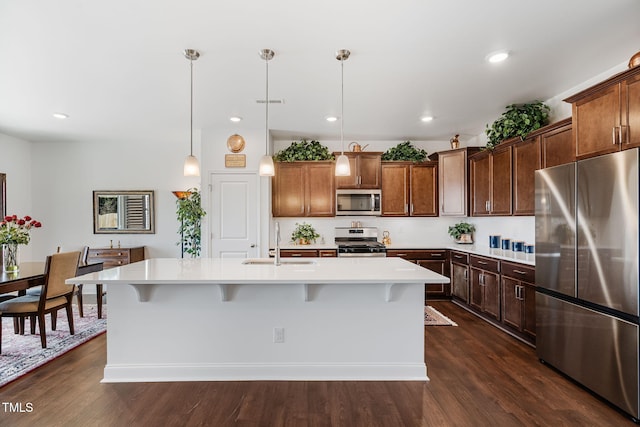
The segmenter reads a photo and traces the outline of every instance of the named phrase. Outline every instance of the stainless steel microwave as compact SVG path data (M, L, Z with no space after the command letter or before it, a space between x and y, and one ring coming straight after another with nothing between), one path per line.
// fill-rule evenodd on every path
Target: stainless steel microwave
M339 216L351 215L349 216L369 215L376 216L381 215L381 189L338 189L336 192L336 215Z

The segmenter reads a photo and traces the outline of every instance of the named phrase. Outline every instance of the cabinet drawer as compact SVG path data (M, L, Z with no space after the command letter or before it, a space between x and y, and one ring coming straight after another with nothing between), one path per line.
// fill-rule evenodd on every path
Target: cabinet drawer
M521 264L514 263L503 261L501 264L502 275L526 282L531 283L535 283L535 269L529 266Z
M469 261L469 254L461 252L451 251L451 260L452 262L464 265L468 265Z
M129 264L129 252L127 251L107 249L102 250L90 250L88 256L88 260L99 262L104 262L105 264L120 265Z
M281 257L317 257L318 255L318 251L316 250L281 250L280 253Z
M320 250L318 251L319 257L337 257L337 251L335 250Z
M400 257L407 260L424 260L437 259L446 260L447 257L446 250L387 250L387 257Z
M474 267L487 271L498 273L500 269L500 262L499 260L471 255L469 257L469 264Z

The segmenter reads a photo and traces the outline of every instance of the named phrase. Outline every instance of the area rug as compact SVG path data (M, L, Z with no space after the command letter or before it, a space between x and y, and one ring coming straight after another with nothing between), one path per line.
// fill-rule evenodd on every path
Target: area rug
M74 304L74 323L75 335L70 335L65 309L58 311L56 332L51 330L51 315L46 315L46 326L47 348L43 349L41 345L38 326L34 335L30 334L29 319L25 323L25 335L14 335L13 318L2 318L2 352L0 356L0 388L12 381L106 331L107 322L106 317L106 307L103 306L102 319L97 318L97 306L84 304L84 317L80 318Z
M427 305L424 310L424 322L425 326L458 326L457 324L447 317L432 307Z

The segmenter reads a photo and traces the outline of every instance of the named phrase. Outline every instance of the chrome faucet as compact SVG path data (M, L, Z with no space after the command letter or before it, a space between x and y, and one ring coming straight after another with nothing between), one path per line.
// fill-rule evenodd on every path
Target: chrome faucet
M280 229L279 222L275 222L275 259L274 264L275 266L279 266L281 265L280 254L280 243L281 239L280 234Z

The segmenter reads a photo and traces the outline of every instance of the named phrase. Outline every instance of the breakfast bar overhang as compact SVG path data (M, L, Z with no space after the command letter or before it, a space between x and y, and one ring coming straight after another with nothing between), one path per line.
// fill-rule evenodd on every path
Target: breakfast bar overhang
M107 364L105 368L103 382L273 380L428 380L424 356L424 283L449 283L448 278L399 258L316 258L301 260L284 259L281 266L275 266L272 259L152 259L67 280L71 284L105 284L108 288Z

